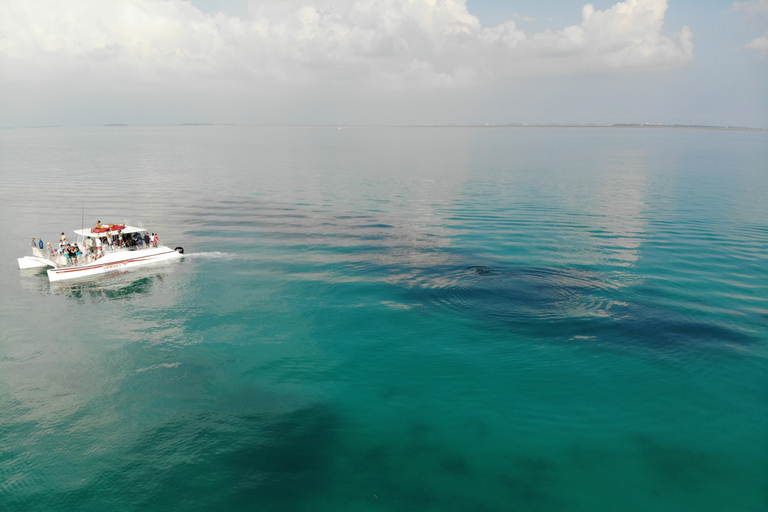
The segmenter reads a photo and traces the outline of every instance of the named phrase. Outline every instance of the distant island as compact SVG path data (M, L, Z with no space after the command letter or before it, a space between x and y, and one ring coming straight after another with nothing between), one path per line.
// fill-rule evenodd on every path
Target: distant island
M718 126L696 125L682 125L678 124L672 125L658 124L644 123L642 124L612 124L611 127L623 127L656 128L676 128L697 129L720 130L746 130L765 131L765 128L742 127L734 126Z
M420 125L423 127L455 127L488 128L590 128L668 128L683 129L716 130L751 131L768 131L768 128L743 127L733 126L686 125L678 124L671 125L665 124L641 123L588 124L536 124L518 123L516 124L487 124L475 125L471 124L463 125Z

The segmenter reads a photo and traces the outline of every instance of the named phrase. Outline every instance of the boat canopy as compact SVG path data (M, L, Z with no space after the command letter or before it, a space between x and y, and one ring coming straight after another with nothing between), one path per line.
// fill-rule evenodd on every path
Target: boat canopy
M139 233L143 233L147 231L145 228L142 228L128 225L124 225L121 230L116 229L109 231L93 232L91 228L76 230L73 232L79 236L96 238L97 237L107 236L115 234L115 235L119 232L124 234Z

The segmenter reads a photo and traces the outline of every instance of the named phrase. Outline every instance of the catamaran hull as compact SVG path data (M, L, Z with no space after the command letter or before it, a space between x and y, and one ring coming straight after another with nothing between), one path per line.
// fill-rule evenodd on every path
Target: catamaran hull
M47 271L48 277L51 282L95 276L112 273L127 271L145 265L179 259L183 257L181 253L167 247L154 248L135 251L128 251L117 254L108 254L92 263L80 266L55 268Z
M17 259L19 267L19 269L25 270L28 269L41 269L47 267L54 267L57 265L51 261L44 258L33 256L25 256Z

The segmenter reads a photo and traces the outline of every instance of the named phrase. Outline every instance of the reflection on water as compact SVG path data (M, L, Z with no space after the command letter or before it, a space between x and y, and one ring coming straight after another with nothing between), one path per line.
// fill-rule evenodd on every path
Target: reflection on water
M167 268L161 271L145 268L82 279L49 282L46 273L35 270L20 270L19 283L22 289L32 292L62 296L80 303L87 301L94 303L104 301L115 301L128 300L150 295L155 287L162 286L163 282L169 271Z
M81 303L87 300L91 302L127 300L151 293L154 286L162 282L165 275L161 273L151 276L138 277L132 272L126 272L120 275L113 275L101 278L75 282L59 281L50 283L50 290L52 294L64 296Z
M618 158L608 160L616 167L605 172L599 180L599 184L595 192L595 211L602 232L598 234L607 253L607 261L624 266L634 264L639 257L646 222L645 213L646 205L645 201L648 164L643 161L643 152L625 152Z
M33 269L26 269L18 270L18 281L21 288L23 290L36 293L45 293L50 291L49 281L46 272L46 268L37 268Z

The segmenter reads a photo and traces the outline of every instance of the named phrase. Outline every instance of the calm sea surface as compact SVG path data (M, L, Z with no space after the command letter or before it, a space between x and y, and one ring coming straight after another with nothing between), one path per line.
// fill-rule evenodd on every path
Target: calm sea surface
M17 511L718 511L766 511L768 498L768 133L671 129L543 128L364 128L183 126L13 129L0 132L0 400L0 511ZM51 286L44 274L18 271L16 258L26 254L32 236L48 242L94 221L143 223L171 246L186 250L183 261L96 280Z

